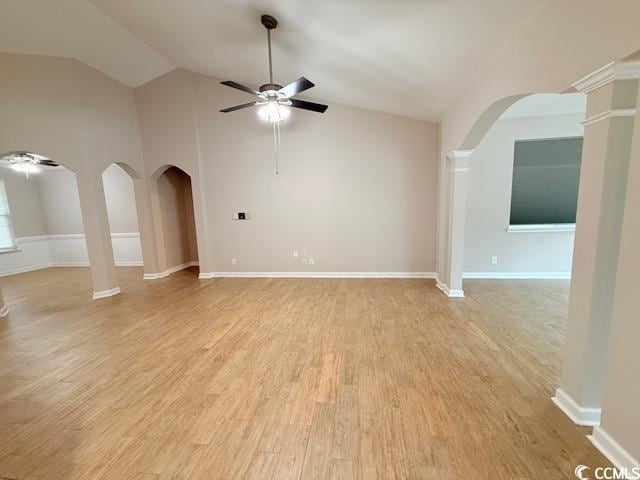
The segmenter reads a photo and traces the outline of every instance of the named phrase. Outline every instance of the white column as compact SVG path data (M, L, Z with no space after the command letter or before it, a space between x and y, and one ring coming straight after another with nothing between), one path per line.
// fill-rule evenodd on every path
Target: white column
M0 292L0 317L4 317L4 316L8 315L9 311L8 308L5 303L4 300L1 289Z
M464 242L466 215L467 189L470 160L473 150L455 150L447 154L448 164L449 195L447 223L447 239L445 256L446 260L444 279L438 278L438 286L448 297L464 297L462 286L462 278L464 262Z
M619 468L632 468L640 465L640 436L638 432L640 425L640 409L638 408L640 396L640 382L638 378L637 368L640 364L640 296L640 257L638 250L640 243L640 95L636 105L636 114L622 228L612 313L608 355L605 371L604 393L601 424L594 429L591 439L598 448Z
M146 180L142 178L134 178L133 183L135 195L137 216L139 225L141 249L143 257L144 273L145 276L149 275L153 276L159 271L158 266L158 256L157 252L152 211L148 185Z
M117 281L115 265L103 186L102 175L90 173L78 173L76 177L87 249L93 284L93 298L97 299L112 296L120 293Z
M620 240L631 147L640 64L608 64L573 85L576 89L587 94L587 118L584 123L585 127L578 201L578 206L563 371L560 388L556 390L555 403L578 425L597 425L600 419L602 397Z
M144 279L151 280L162 278L168 276L166 251L161 202L158 187L157 179L148 179L146 184L149 201L149 210L152 233L154 241L154 254L155 260L154 265L149 268L145 267Z

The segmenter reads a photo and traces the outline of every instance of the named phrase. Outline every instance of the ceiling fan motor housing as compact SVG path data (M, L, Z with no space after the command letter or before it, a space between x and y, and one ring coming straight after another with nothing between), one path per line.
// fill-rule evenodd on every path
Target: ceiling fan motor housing
M261 92L273 91L277 91L281 89L282 87L281 85L268 83L270 84L265 84L260 87L259 90Z
M274 29L277 27L278 23L276 19L273 16L269 15L262 15L261 18L261 22L266 29L270 30Z

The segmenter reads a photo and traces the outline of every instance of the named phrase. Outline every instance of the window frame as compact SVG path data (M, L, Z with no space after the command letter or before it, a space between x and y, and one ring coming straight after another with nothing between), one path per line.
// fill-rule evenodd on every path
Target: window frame
M517 142L552 140L581 138L584 142L584 134L580 135L573 135L553 137L533 138L527 138L515 139L513 142L512 159L513 157L512 170L511 185L509 203L509 213L508 222L506 230L507 233L558 233L575 232L576 223L554 223L532 224L511 224L511 214L513 194L513 172L515 169L515 147Z
M4 201L6 206L7 214L0 214L0 217L6 217L9 231L9 236L11 240L12 245L8 247L0 247L0 254L5 253L9 253L19 251L19 248L17 242L13 225L13 221L7 193L4 180L0 178L0 202Z

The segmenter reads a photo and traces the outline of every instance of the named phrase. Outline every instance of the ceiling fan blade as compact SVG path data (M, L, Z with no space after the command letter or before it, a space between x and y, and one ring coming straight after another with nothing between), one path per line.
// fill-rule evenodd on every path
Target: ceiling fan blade
M250 107L256 105L256 102L251 102L239 105L220 110L220 112L225 113L231 112L237 110Z
M222 84L239 90L241 90L254 95L259 95L259 92L256 91L252 89L251 88L236 82L232 81L224 81L220 83Z
M51 160L41 160L37 163L47 166L55 167L59 166L59 164Z
M311 102L295 99L290 99L291 105L293 107L308 110L314 111L319 113L323 113L327 110L328 106L326 105Z
M278 92L279 93L289 98L294 96L301 92L310 89L316 85L304 77L302 77L280 89Z

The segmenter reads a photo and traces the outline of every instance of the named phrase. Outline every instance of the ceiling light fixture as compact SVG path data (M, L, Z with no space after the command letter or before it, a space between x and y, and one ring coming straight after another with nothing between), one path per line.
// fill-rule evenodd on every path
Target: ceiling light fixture
M27 178L32 174L39 173L42 166L53 167L59 166L59 164L44 156L24 151L15 151L0 155L0 164L5 164L13 170L19 173L24 173Z
M14 171L25 174L26 178L29 178L29 174L39 173L41 170L39 167L32 163L14 163L9 167Z
M280 103L276 101L268 101L258 108L258 115L262 120L274 123L285 121L290 117L291 113L290 108L286 105Z

